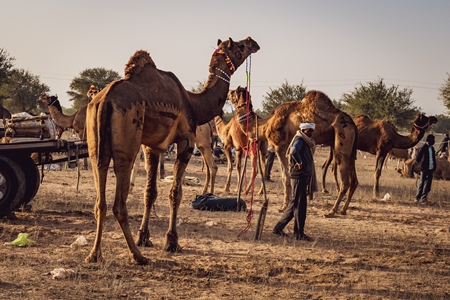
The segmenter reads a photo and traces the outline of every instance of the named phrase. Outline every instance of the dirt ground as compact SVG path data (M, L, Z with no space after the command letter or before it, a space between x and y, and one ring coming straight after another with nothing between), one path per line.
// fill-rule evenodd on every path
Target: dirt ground
M267 196L270 201L261 240L255 240L255 229L264 196L243 196L254 212L252 216L246 212L215 212L194 210L188 205L201 190L201 186L183 186L183 201L180 208L178 232L183 251L179 253L168 253L163 250L164 236L168 226L168 194L171 184L158 182L159 195L156 205L157 216L149 221L154 248L141 248L143 253L152 262L147 266L138 266L129 263L126 243L111 211L114 187L114 173L110 172L107 192L109 205L102 247L104 262L89 264L83 261L90 251L95 236L96 222L92 211L96 195L91 171L81 171L79 191L76 191L77 171L73 169L58 171L46 170L44 180L30 210L16 213L16 219L0 219L0 299L271 299L450 299L450 239L449 232L450 202L448 182L434 181L428 204L414 204L415 180L401 178L394 170L395 162L389 162L389 169L383 172L381 180L381 192L385 199L372 199L374 159L372 155L358 156L357 165L359 185L346 215L328 219L322 216L331 208L336 196L330 176L328 186L332 194L316 193L314 199L309 201L306 233L314 238L314 242L298 241L294 240L292 222L285 228L290 237L275 236L270 232L280 216L279 210L284 194L277 160L272 175L275 183L267 183ZM134 193L128 197L128 206L132 231L136 235L142 217L142 198L145 174L140 171ZM194 156L188 167L187 175L198 177L203 184L204 175L200 158ZM4 244L15 240L19 233L27 233L36 245L28 247L15 247ZM236 197L235 193L225 195L222 191L226 176L226 166L220 163L215 195ZM56 268L72 269L74 273L63 279L53 279L50 272ZM316 165L318 172L328 152L324 150L316 154ZM80 236L84 236L89 245L73 248L69 247ZM166 175L171 175L172 161L166 163ZM251 226L247 232L240 234L246 227L249 219ZM233 175L233 191L237 180Z

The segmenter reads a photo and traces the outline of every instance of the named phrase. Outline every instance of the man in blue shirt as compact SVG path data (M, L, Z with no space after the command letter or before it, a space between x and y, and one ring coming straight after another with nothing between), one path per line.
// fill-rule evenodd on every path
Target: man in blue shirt
M435 151L433 147L435 140L435 135L429 134L426 139L426 143L420 148L417 155L415 159L418 163L421 169L420 176L420 180L419 184L415 198L415 202L427 202L427 196L430 191L433 177L433 173L436 169Z

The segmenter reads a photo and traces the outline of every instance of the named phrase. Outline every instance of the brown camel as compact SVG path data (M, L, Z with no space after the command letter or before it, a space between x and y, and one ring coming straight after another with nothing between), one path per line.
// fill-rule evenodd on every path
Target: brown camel
M173 252L181 250L178 240L176 225L177 212L182 198L182 180L187 165L191 157L194 146L196 127L207 122L219 114L226 100L231 76L249 55L259 50L258 44L250 38L236 42L231 39L224 41L218 40L218 48L213 54L210 62L208 79L203 90L199 93L192 93L184 89L181 83L173 73L159 70L146 51L137 51L130 59L125 69L125 78L113 82L99 92L88 105L86 124L90 159L92 163L97 193L97 198L94 210L97 222L96 236L92 250L86 259L87 263L102 260L101 241L106 213L106 204L105 191L109 162L113 159L116 178L116 190L113 209L114 214L123 231L130 253L131 259L138 264L147 264L148 260L142 255L137 245L151 245L148 227L149 213L157 196L156 179L159 154L166 151L171 143L177 143L177 156L174 166L174 181L169 195L170 217L164 250ZM132 165L141 144L146 145L150 150L145 153L150 166L150 174L147 178L144 215L138 234L137 244L134 242L129 226L126 203L130 182L130 176Z
M82 107L73 114L69 116L63 114L61 106L57 96L51 96L44 93L40 96L39 100L43 102L48 108L50 114L55 123L62 129L73 128L76 132L81 140L86 140L85 132L85 128L86 112L87 106Z
M237 192L240 186L241 179L242 175L242 158L246 149L248 141L247 137L237 126L237 116L233 117L228 123L225 123L221 113L221 115L215 117L216 127L217 132L219 137L223 142L225 155L227 159L227 177L224 189L224 192L229 193L233 168L233 164L232 149L235 148L235 165L238 178L236 187L235 191Z
M365 115L361 115L354 118L354 121L358 129L359 137L357 143L357 149L376 155L376 163L374 175L374 180L373 197L376 198L379 196L379 180L386 156L392 148L407 149L415 146L423 137L427 128L438 121L435 116L428 117L423 114L419 114L413 122L410 134L406 136L400 135L391 123L381 120L374 120ZM327 168L334 156L330 148L330 154L327 160L323 165L322 184L323 191L326 192L325 187L325 180Z
M281 168L284 187L284 203L280 210L284 210L291 195L291 185L288 171L288 161L286 155L287 148L299 128L300 123L308 121L316 123L316 128L312 137L317 144L332 144L336 155L336 161L341 177L341 186L338 197L333 207L324 217L331 217L336 214L340 203L348 190L347 200L339 214L345 214L358 183L355 169L357 130L356 126L350 116L336 108L324 93L317 91L311 91L300 101L287 102L279 106L267 117L258 121L258 138L267 141L274 146ZM234 91L229 92L229 97L236 110L237 116L249 121L240 122L242 129L249 128L248 133L251 138L256 136L255 128L256 122L255 114L247 108L249 96L245 88L240 87Z
M11 114L5 107L4 108L2 104L0 104L0 119L4 120L3 121L3 125L4 124L6 123L6 119L11 119Z
M434 179L450 180L450 162L446 158L442 157L436 157L436 169L433 174ZM418 175L420 174L420 167L415 159L412 158L405 161L404 168L397 171L407 178L414 178L414 173Z
M384 169L387 170L387 163L389 159L393 159L397 160L397 165L396 169L399 169L400 167L400 163L403 162L403 163L410 158L411 158L410 151L411 147L410 149L403 149L393 148L388 152L384 165Z

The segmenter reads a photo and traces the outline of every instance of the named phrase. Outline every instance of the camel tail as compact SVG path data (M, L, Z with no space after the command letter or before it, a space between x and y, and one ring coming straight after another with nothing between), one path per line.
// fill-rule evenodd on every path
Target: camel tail
M107 127L108 121L111 115L110 113L111 109L109 101L101 101L98 105L97 109L96 128L96 138L97 150L96 148L97 154L97 167L100 167L102 164L102 159L104 154L105 148L105 144L107 139L107 135L110 131Z

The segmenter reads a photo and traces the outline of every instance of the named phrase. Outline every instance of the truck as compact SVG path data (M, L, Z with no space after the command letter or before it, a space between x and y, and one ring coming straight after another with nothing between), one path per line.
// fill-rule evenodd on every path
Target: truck
M38 191L43 177L43 166L39 172L39 166L61 163L66 163L69 168L77 167L79 159L88 157L87 141L73 140L57 139L55 135L56 131L56 126L52 120L46 115L35 116L15 117L4 120L3 126L0 126L0 133L2 137L0 143L0 217L8 216L23 205L26 205L34 198Z

